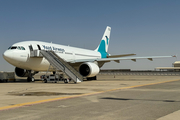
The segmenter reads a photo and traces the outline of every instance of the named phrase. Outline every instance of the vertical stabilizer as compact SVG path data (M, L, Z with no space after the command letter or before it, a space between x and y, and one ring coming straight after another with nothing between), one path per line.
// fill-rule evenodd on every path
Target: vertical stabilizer
M111 27L107 26L101 41L99 45L96 49L95 51L100 52L101 53L101 57L104 58L106 58L108 54L107 52L108 52L109 41L110 37Z

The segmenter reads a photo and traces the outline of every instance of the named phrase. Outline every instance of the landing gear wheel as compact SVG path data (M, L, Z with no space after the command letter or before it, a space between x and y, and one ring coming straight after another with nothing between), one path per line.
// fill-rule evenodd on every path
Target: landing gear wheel
M34 77L28 77L27 80L27 82L34 82L35 81Z
M69 79L64 79L64 83L66 83L66 85L69 81Z
M31 78L29 76L27 79L27 82L31 82Z
M47 79L46 80L45 78L44 83L47 83Z
M33 76L31 79L31 82L34 82L35 80Z
M97 77L95 76L93 77L87 77L87 80L97 80Z

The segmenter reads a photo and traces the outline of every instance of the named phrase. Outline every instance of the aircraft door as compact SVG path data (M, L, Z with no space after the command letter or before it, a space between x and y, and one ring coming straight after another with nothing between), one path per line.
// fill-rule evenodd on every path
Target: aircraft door
M40 56L40 52L41 48L39 45L35 44L31 44L30 46L29 44L30 56L31 57L39 57Z
M33 51L33 48L31 44L29 47L30 51Z
M29 47L30 51L39 50L39 45L33 44L29 45Z

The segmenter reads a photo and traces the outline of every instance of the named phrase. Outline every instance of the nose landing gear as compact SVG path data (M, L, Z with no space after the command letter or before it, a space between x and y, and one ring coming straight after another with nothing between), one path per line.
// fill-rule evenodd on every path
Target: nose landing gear
M33 76L38 73L38 71L34 71L32 74L30 69L29 72L28 70L29 75L27 79L27 82L34 82L35 80Z

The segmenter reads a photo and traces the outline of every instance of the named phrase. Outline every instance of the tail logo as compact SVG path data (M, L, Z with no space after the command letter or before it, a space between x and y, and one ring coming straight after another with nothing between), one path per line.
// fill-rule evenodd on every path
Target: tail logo
M109 44L109 40L107 36L105 36L106 40L107 41L103 40L102 40L99 46L98 51L99 52L101 53L101 57L104 58L106 58L108 54L107 55L106 46L107 45Z
M107 36L105 36L107 41L107 46L109 41L109 40Z

